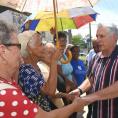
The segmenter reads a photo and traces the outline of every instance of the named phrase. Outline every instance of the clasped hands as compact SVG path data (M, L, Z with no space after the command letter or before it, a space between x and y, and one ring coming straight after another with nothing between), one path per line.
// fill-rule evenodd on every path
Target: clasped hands
M90 98L89 100L88 97L85 96L81 97L80 98L79 94L77 90L75 90L69 93L64 93L60 92L56 94L56 97L63 98L65 98L72 101L72 104L75 104L77 107L76 112L78 112L79 110L79 112L83 111L84 106L89 105L91 102Z

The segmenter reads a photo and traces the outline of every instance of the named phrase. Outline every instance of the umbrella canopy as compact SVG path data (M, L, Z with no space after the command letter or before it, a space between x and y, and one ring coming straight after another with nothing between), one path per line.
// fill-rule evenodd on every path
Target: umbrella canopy
M59 12L60 11L64 9L68 9L78 7L82 7L91 6L91 7L95 5L99 0L55 0L56 4L56 8ZM54 0L42 0L41 3L40 10L47 11L53 11L54 10L53 7L53 2L52 1Z
M49 11L53 11L53 0L0 0L0 12L1 12L8 9L12 9L20 12L33 13L39 11L37 10ZM73 8L75 7L79 7L92 6L96 4L98 0L55 0L56 2L56 9L58 9L58 11L65 9Z
M84 7L82 8L74 8L62 11L57 13L57 28L59 31L67 29L75 29L79 28L84 25L90 22L95 20L97 15L97 11L96 13L92 8L88 7ZM50 31L51 28L55 28L54 13L52 12L39 12L34 18L34 15L33 15L28 18L23 26L23 30L27 30L27 29L31 30L40 31Z
M9 9L12 10L18 11L19 12L32 13L39 9L40 1L42 0L0 0L0 12L2 12Z

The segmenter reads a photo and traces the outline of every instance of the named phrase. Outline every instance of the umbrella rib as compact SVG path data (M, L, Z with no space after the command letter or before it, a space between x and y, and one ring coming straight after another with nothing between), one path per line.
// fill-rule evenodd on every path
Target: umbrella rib
M60 21L62 30L63 32L63 27L62 20L60 17Z
M22 13L25 6L27 1L28 0L25 0L25 2L21 10Z
M88 0L88 1L92 8L93 8L93 6L90 0Z

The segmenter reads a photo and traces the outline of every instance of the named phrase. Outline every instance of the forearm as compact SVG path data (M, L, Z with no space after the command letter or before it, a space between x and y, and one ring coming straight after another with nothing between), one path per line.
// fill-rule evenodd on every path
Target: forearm
M62 78L66 83L66 78L62 71L62 70L61 66L59 70L58 69L58 73Z
M91 83L89 79L87 77L84 81L79 87L83 92L83 93L88 91L91 87Z
M115 82L114 84L109 87L103 89L99 91L89 95L84 98L86 99L92 102L99 100L103 100L110 99L117 97L118 97L118 82ZM93 101L91 101L91 100L92 100Z
M61 118L64 117L62 118L67 118L74 112L74 108L75 109L73 104L71 104L67 106L53 111L49 114L49 118ZM62 116L62 114L63 114L63 115Z
M34 118L41 118L39 117L46 118L68 118L75 110L76 112L76 105L72 104L71 104L69 105L68 105L65 107L54 110L53 110L49 112L44 112L43 110L39 109L37 116Z
M52 62L50 65L50 72L48 80L45 85L45 89L48 95L53 96L55 93L57 85L57 66L56 62Z

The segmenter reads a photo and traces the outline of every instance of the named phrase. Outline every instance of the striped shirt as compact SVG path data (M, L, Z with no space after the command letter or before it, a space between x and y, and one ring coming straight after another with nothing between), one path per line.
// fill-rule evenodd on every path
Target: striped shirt
M92 79L93 77L93 81L92 92L95 92L109 86L114 83L118 80L118 47L117 45L115 49L112 53L111 56L103 58L101 58L101 55L96 55L94 63L93 62L91 73L89 75L89 79ZM92 105L92 110L91 117L89 118L118 118L118 98L114 98L116 99L111 99L107 100L94 102Z

